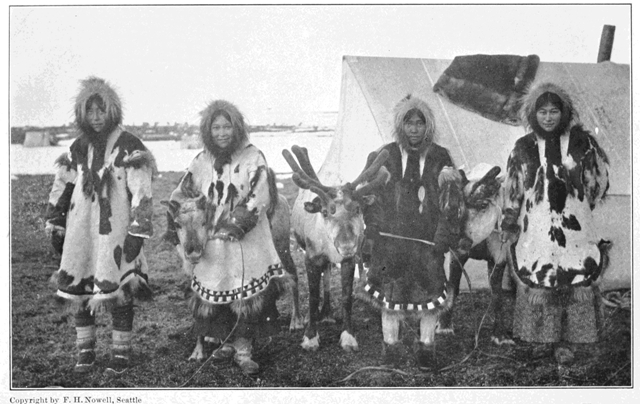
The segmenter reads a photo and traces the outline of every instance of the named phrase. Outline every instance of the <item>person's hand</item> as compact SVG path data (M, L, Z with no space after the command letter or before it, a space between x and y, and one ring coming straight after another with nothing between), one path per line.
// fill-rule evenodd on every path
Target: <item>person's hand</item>
M442 255L448 252L449 251L449 247L447 244L443 243L435 243L434 247L434 251L439 255Z
M228 223L217 230L212 237L215 239L219 239L225 241L237 241L241 239L244 235L244 231L238 226L232 223Z
M65 227L53 224L50 222L46 222L45 227L45 232L49 238L53 237L55 234L55 236L64 237L66 231Z
M509 242L514 242L518 237L519 232L514 232L507 230L503 229L500 233L500 237L501 241L503 244Z
M47 222L45 226L45 232L49 238L54 249L58 254L62 254L65 234L66 230L64 227Z

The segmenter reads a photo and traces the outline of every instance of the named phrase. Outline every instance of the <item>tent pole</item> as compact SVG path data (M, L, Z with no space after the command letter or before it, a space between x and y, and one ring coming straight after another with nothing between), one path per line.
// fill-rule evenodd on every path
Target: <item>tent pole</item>
M610 60L612 50L615 31L615 26L609 25L604 25L602 31L599 50L598 55L597 63L599 63Z

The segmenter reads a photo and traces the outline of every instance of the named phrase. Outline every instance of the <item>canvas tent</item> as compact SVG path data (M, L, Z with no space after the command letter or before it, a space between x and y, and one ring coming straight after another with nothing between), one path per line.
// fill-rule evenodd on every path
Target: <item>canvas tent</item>
M43 131L27 131L25 135L25 139L23 143L23 147L41 147L50 146L53 144L49 132Z
M329 185L353 180L364 167L368 153L391 141L393 106L409 93L422 98L433 108L437 125L436 142L449 150L456 166L468 170L480 162L500 166L504 172L508 156L516 140L525 134L522 128L493 121L454 105L432 91L434 84L452 61L448 60L344 56L343 65L340 106L335 135L326 158L319 172L320 179ZM603 280L604 289L630 288L631 270L631 133L630 110L630 66L605 62L597 64L547 63L543 61L538 67L536 81L552 81L562 86L571 94L582 121L592 132L608 154L611 162L609 198L594 212L601 237L612 240L611 264ZM475 260L466 266L474 287L487 287L485 264Z

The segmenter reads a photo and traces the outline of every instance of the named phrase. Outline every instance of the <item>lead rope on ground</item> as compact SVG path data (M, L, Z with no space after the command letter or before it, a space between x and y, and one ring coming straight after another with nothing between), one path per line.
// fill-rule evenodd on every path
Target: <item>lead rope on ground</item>
M219 347L215 349L212 353L198 369L181 385L178 387L185 387L208 363L216 352L223 347L225 343L229 340L238 326L241 314L238 315L235 323L232 329L225 339L221 342ZM242 269L241 285L240 292L240 312L243 313L242 307L245 303L243 298L244 290L244 281L245 273L244 254L241 240L237 240L240 246Z

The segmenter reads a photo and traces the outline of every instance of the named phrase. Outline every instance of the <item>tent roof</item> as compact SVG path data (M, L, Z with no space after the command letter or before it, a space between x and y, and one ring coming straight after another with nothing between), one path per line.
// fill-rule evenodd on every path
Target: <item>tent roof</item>
M437 125L436 142L449 150L456 165L467 170L479 163L488 163L505 168L508 156L516 140L525 134L523 128L496 122L456 106L432 91L433 85L450 64L451 60L344 56L343 61L342 91L338 121L334 140L319 174L329 182L342 182L351 180L362 170L369 152L392 140L392 109L400 99L410 93L425 100L433 109ZM585 128L591 131L608 154L611 162L611 195L631 195L631 183L630 66L607 62L596 64L554 63L540 62L535 81L552 81L565 88L571 96Z

